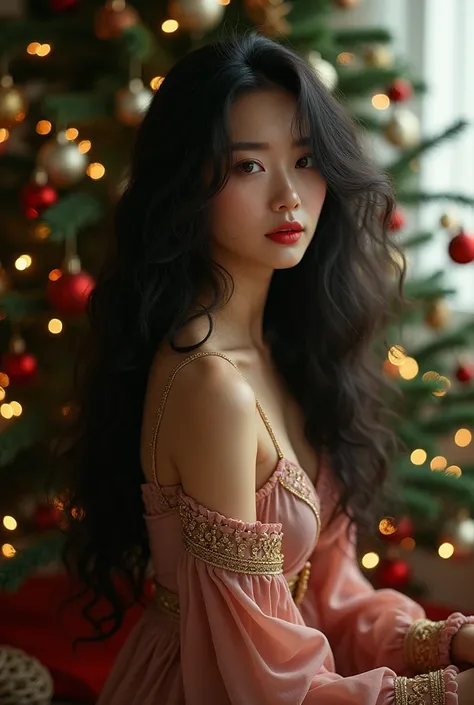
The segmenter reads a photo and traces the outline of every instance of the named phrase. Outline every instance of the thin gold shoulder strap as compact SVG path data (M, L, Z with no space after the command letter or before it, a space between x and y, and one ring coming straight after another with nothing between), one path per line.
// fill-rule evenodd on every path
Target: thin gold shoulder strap
M186 358L174 367L170 374L166 383L156 415L152 431L151 447L152 463L152 475L154 483L158 485L156 470L156 446L158 434L167 400L171 387L176 376L182 368L193 361L202 357L211 356L215 356L220 357L228 361L247 382L247 380L233 360L223 353L215 351L201 351ZM258 399L256 397L256 405L262 419L268 431L280 459L284 457L279 444L276 438L270 423Z

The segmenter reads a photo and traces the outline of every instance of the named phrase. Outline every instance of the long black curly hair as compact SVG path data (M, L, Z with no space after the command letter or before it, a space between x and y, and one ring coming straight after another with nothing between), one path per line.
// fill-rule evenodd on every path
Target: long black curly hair
M81 382L77 422L60 457L68 470L67 514L71 517L66 536L65 561L92 597L84 610L99 639L112 634L120 627L126 608L141 598L150 555L141 498L140 432L145 391L151 362L160 344L168 338L171 342L188 320L199 290L214 290L216 299L206 312L211 316L233 288L230 279L213 261L210 252L208 212L210 202L226 183L231 162L228 128L229 112L236 98L246 92L278 86L296 96L299 124L310 127L311 147L318 168L327 183L327 193L314 238L298 266L274 272L264 315L264 334L278 369L304 413L306 437L317 452L327 452L341 490L339 508L359 525L368 519L370 502L386 476L394 439L384 416L387 412L380 361L374 351L374 340L390 315L390 303L400 295L404 269L397 265L388 225L395 203L389 179L364 155L357 130L339 101L332 97L306 62L289 48L254 33L199 47L174 65L158 90L138 132L129 183L116 208L114 243L89 302L90 334ZM93 617L98 598L105 598L111 607L106 619Z

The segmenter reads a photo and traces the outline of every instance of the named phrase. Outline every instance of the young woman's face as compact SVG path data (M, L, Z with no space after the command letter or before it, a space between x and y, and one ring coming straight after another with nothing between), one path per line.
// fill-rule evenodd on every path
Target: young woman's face
M232 266L232 262L254 269L282 269L294 266L300 262L314 235L326 193L326 183L316 168L307 143L301 143L291 131L296 109L295 97L283 90L276 89L249 93L240 97L233 105L230 118L230 135L233 146L233 163L228 183L212 201L210 209L213 258L220 264ZM281 226L289 229L302 227L301 232L285 233L271 237L268 233Z

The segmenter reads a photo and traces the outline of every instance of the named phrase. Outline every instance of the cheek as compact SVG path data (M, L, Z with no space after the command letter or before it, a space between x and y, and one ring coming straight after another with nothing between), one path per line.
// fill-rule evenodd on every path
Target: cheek
M214 226L218 225L226 230L232 229L232 226L238 223L246 222L250 219L255 218L254 198L252 198L252 192L247 189L243 188L238 184L229 183L220 194L216 196L211 204L211 219Z

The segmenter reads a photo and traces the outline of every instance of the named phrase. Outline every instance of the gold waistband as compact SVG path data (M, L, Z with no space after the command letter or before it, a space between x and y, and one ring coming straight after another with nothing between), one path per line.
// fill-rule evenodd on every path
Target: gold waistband
M180 615L179 597L177 593L169 590L159 583L155 581L154 586L156 603L160 609L175 621L179 621ZM311 570L311 564L308 560L301 571L296 576L291 576L286 579L291 593L295 603L298 607L302 602L307 589Z

